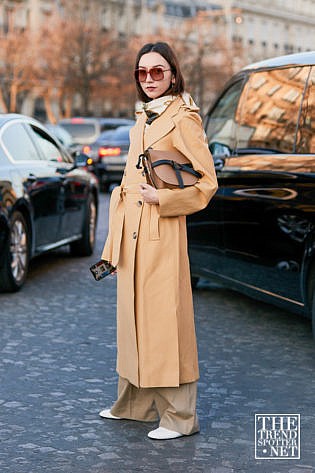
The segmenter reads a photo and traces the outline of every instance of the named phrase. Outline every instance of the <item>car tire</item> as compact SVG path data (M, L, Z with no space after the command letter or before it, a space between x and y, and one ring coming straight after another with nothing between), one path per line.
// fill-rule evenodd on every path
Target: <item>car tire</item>
M95 198L91 194L87 201L84 221L82 234L82 238L70 244L71 253L76 256L90 256L94 250L96 229L97 215L97 210Z
M27 276L30 257L30 238L29 229L23 214L19 211L15 211L12 215L10 222L9 231L2 262L2 265L0 269L0 290L3 292L17 292L23 285Z

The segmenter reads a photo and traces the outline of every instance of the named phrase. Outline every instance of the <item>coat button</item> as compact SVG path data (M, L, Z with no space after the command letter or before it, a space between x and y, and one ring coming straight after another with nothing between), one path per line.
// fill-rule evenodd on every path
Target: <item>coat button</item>
M133 232L133 239L136 239L137 237L137 232Z
M142 202L140 199L137 203L137 206L140 207L142 206Z

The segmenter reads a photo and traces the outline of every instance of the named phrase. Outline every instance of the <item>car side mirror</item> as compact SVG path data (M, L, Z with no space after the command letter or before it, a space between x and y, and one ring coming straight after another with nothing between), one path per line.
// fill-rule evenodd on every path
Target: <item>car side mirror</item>
M211 142L209 146L210 151L214 158L215 157L221 157L225 158L231 156L231 150L228 145L222 143L216 142Z
M70 169L69 168L63 167L57 168L57 172L64 174L78 168L85 168L90 164L91 164L89 161L91 158L85 154L80 152L75 152L73 158L73 163Z
M90 157L84 153L80 152L76 152L74 158L74 163L75 167L79 168L80 167L85 167L89 165L90 163L89 164Z
M209 146L210 151L213 157L215 169L220 170L224 167L225 161L227 157L231 156L231 149L227 145L217 142L211 142Z

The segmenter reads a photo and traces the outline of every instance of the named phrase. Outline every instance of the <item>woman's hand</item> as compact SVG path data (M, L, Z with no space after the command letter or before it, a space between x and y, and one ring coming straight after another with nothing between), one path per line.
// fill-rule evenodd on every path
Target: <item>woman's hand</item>
M159 204L158 194L157 189L156 189L150 185L145 183L141 183L140 186L140 194L142 195L143 201L149 204Z

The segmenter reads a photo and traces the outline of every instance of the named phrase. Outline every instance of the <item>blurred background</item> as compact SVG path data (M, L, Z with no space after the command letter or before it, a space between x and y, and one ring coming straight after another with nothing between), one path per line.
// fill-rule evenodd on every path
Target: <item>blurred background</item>
M133 80L134 59L138 50L145 42L162 40L170 43L178 54L189 91L204 114L228 77L246 64L270 57L313 49L315 33L315 0L181 0L0 0L0 29L1 39L0 62L0 112L16 112L33 116L45 122L56 123L62 119L76 115L91 116L134 117L134 104L136 99Z

